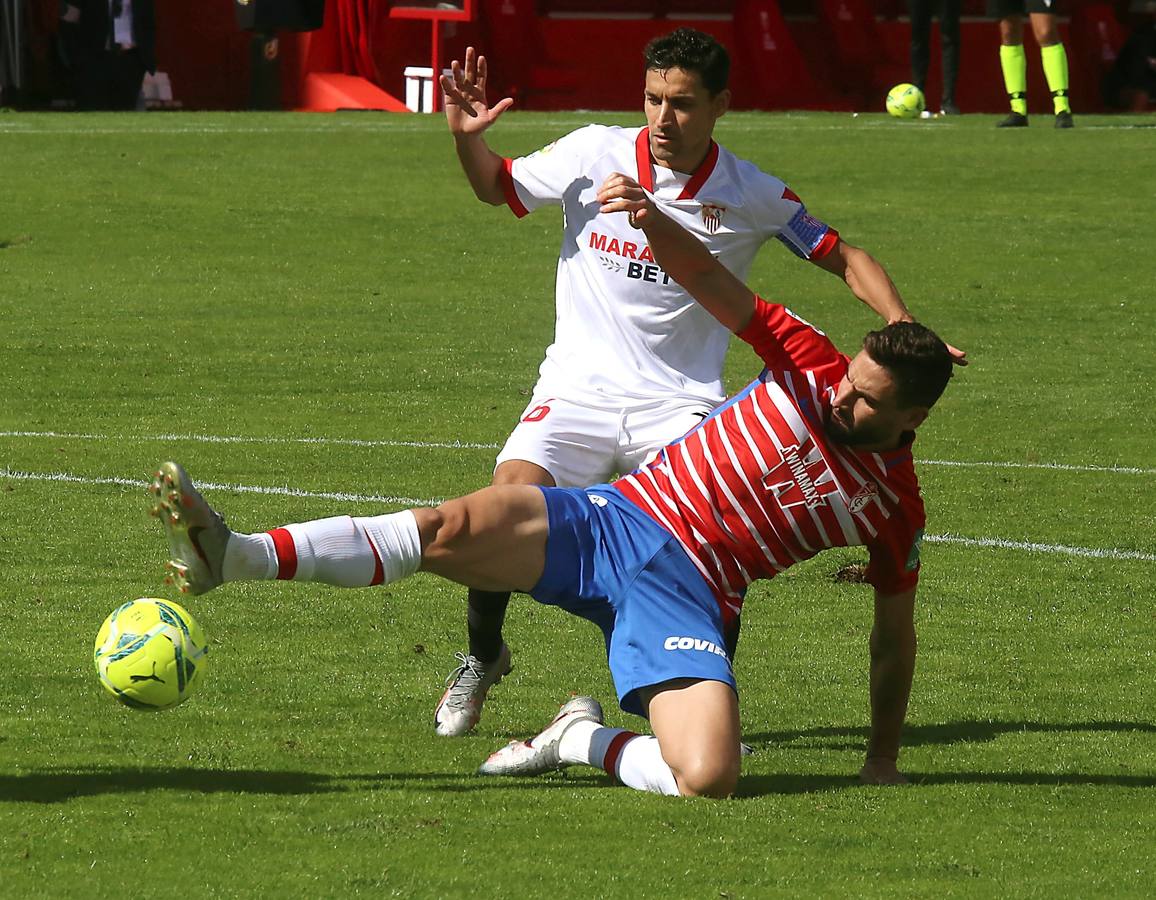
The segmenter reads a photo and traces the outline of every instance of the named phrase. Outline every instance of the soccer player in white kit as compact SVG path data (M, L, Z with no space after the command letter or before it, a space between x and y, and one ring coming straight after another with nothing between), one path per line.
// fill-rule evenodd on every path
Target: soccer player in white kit
M485 94L486 60L469 47L463 66L454 60L451 75L441 77L447 118L461 164L478 199L494 205L506 204L519 218L543 206L563 206L564 230L557 271L555 339L547 349L529 405L498 456L492 483L583 487L635 469L652 453L699 423L724 397L721 373L730 334L657 265L643 236L622 216L600 214L596 194L605 179L614 172L629 173L669 217L702 240L730 271L744 281L759 246L775 237L797 255L843 278L852 292L889 323L912 319L887 272L868 253L843 241L832 227L810 215L801 200L781 181L719 146L711 137L715 123L727 111L729 60L725 49L709 36L685 27L652 42L645 51L644 128L588 126L571 133L525 158L507 159L490 150L482 135L513 102L508 98L488 107ZM509 594L470 590L468 611L469 647L434 713L438 735L462 735L477 724L488 689L510 670L510 653L501 633Z

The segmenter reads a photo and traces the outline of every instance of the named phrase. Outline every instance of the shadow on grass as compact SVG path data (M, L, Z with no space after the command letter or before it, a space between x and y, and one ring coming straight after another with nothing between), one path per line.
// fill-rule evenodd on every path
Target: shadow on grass
M1156 775L1103 775L1083 773L1021 772L984 772L978 771L921 773L903 769L912 786L962 785L967 784L1022 786L1094 786L1150 789L1156 786ZM735 798L750 798L768 795L784 795L829 792L850 789L863 789L856 775L794 774L773 774L769 775L742 775Z
M56 803L87 796L169 790L197 793L219 793L289 795L323 794L386 789L411 790L415 789L442 792L473 792L490 789L541 789L551 784L573 787L597 787L607 784L605 777L595 772L539 779L490 779L463 773L379 773L335 775L317 772L164 768L139 769L110 767L75 771L35 771L17 775L0 773L0 804L8 802Z
M902 743L904 747L990 742L1009 734L1052 733L1156 733L1156 723L1115 721L1059 723L1016 721L961 721L948 723L904 726ZM756 745L785 743L828 750L862 750L866 745L869 730L865 727L821 727L809 729L747 734L745 740Z
M1156 723L1116 721L1057 723L1016 721L962 721L949 723L904 726L903 747L993 742L1005 734L1060 733L1156 734ZM913 785L991 784L1049 786L1114 786L1134 788L1156 788L1156 774L1144 775L1037 772L989 772L975 771L920 773L904 769ZM800 730L747 734L743 738L756 746L778 744L832 751L864 751L868 736L868 728L820 727ZM768 794L795 794L838 790L859 786L857 775L836 776L820 774L743 775L737 796L750 797Z

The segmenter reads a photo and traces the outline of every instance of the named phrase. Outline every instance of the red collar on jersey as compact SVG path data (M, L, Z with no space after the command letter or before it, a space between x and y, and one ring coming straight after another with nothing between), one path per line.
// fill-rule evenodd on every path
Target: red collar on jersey
M643 127L636 138L636 154L638 182L646 191L654 194L653 161L650 151L648 127ZM677 199L681 200L694 199L698 192L715 168L719 155L719 146L712 139L706 158L693 173Z

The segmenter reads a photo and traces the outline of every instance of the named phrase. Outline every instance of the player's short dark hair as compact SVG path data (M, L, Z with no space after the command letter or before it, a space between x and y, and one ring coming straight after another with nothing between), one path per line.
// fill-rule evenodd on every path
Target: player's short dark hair
M698 73L704 86L713 97L726 89L729 77L730 61L729 54L723 46L711 36L695 29L685 27L651 40L644 50L645 70L664 71L671 68L680 68L688 72Z
M898 387L900 405L904 407L921 406L930 407L939 399L952 375L953 364L946 344L930 329L916 322L898 322L867 334L862 346L874 362L888 370Z

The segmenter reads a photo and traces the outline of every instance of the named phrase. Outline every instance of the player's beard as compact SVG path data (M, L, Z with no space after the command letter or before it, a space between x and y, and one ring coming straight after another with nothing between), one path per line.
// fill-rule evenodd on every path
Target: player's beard
M844 446L854 447L877 444L883 441L887 435L880 433L880 429L864 425L854 426L849 426L836 417L833 411L829 411L824 425L825 433L834 442Z

